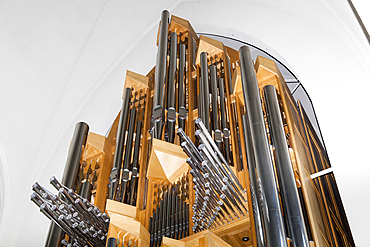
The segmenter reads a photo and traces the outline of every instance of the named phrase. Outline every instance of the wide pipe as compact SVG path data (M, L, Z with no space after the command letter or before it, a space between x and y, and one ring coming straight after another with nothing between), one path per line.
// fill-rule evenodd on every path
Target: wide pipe
M84 122L80 122L76 124L73 136L70 145L66 163L62 179L62 183L69 188L74 188L77 178L79 170L81 156L83 152L83 150L86 145L87 138L89 130L89 126ZM49 229L48 235L46 240L45 247L53 247L60 246L61 237L62 231L56 224L52 222Z
M249 174L250 186L251 198L253 214L254 219L254 223L256 231L257 245L259 247L264 247L266 246L265 242L264 231L262 223L261 212L261 204L259 200L258 191L258 186L256 174L255 160L253 150L252 140L251 139L248 118L246 114L242 116L242 121L244 137L245 144L246 150L247 166Z
M210 104L209 101L209 91L208 72L208 68L207 53L203 51L200 55L201 73L202 86L203 100L203 104L204 108L202 109L203 115L203 116L202 120L208 131L210 130L209 121Z
M245 103L248 116L250 130L258 178L261 204L263 204L262 211L262 215L266 233L266 238L267 246L287 247L287 241L283 221L276 181L266 130L258 84L254 68L252 57L250 50L247 46L242 46L239 50L241 74L242 80L242 86Z
M168 35L168 26L169 22L170 14L167 10L163 10L161 16L161 21L159 37L157 55L156 65L155 70L155 88L153 102L153 119L155 122L154 132L155 138L159 139L161 138L163 123L164 99L164 90L166 74L167 64L167 57Z
M276 91L275 87L271 85L264 86L264 96L267 116L269 125L270 135L272 143L275 148L275 164L277 171L278 178L284 204L286 207L286 214L289 231L290 231L293 243L295 247L309 247L309 242L305 225L301 206L295 179L286 139Z

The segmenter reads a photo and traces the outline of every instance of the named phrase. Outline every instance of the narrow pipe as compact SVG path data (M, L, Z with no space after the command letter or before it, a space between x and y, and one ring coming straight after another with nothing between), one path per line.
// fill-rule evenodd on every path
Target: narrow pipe
M216 67L215 65L211 65L210 68L210 79L212 98L212 115L213 129L218 131L219 127L218 120L219 122L218 115L218 101L217 82L217 74Z
M178 108L179 114L178 118L179 128L185 129L186 112L185 97L185 86L184 79L185 81L186 59L185 57L186 53L186 48L185 44L180 44L179 47L179 62L178 83Z
M286 234L284 228L276 181L269 144L268 142L261 102L258 84L254 68L252 57L250 50L247 46L242 46L239 50L241 74L242 78L242 86L245 103L248 115L255 160L257 169L261 204L263 204L262 213L266 234L267 246L287 247Z
M219 117L218 111L219 109L218 104L218 100L217 79L217 73L216 66L211 64L210 69L210 81L211 85L212 101L212 119L214 134L214 139L219 150L222 152L223 148L222 147L222 136L221 132L219 128Z
M80 122L76 124L75 128L71 142L65 167L63 174L62 181L63 184L70 188L74 188L77 179L79 168L81 156L84 148L86 144L89 128L87 124L83 122ZM56 224L52 222L50 226L46 241L45 243L45 247L55 247L60 246L62 231Z
M167 111L168 109L167 118L168 140L168 142L172 143L174 142L175 134L176 113L175 98L175 78L177 66L177 36L176 32L172 32L170 37L170 56L168 73L167 90Z
M220 98L221 127L220 129L222 130L223 134L224 149L220 151L224 154L225 160L229 166L230 161L230 150L229 139L230 135L227 123L226 114L225 99L225 95L226 93L224 89L224 80L221 78L218 79L218 83L220 94L219 92Z
M204 123L208 131L210 130L209 121L209 114L210 110L209 99L209 91L208 72L207 52L203 52L200 54L201 72L202 88L203 100L203 104L204 108L202 109L203 113L203 117L202 120Z
M259 247L264 247L266 246L265 242L264 231L262 223L261 214L261 204L259 200L258 191L258 186L256 174L255 160L253 150L252 140L251 140L248 119L246 114L242 116L242 120L244 137L246 154L247 162L247 166L249 174L250 186L251 198L253 214L254 219L254 223L256 231L257 245Z
M282 195L282 199L286 207L286 213L288 228L291 234L292 240L295 247L308 247L309 243L303 215L298 193L293 169L286 140L282 119L275 87L271 85L264 86L264 96L267 116L269 125L270 135L272 143L275 148L275 166L276 166L279 183Z
M159 38L158 45L156 65L155 72L155 86L153 102L153 113L152 120L154 123L154 138L161 139L163 125L164 111L164 92L165 82L167 63L167 57L168 35L168 26L169 22L170 14L167 10L163 10L161 16L161 22Z

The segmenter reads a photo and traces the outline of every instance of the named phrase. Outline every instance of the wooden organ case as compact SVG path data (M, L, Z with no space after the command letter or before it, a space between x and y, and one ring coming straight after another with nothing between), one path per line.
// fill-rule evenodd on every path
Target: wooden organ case
M147 75L141 75L131 71L127 71L124 88L129 88L128 104L126 121L120 112L114 121L106 137L90 132L81 158L76 190L80 190L79 182L88 181L92 182L91 202L111 217L107 238L115 238L119 246L261 246L257 239L258 235L255 211L253 204L261 198L250 189L252 183L248 163L245 128L243 124L243 116L246 112L246 104L243 95L243 82L239 52L218 41L202 35L198 36L188 21L171 15L167 28L165 80L163 91L163 102L168 102L170 96L176 101L162 105L162 127L156 130L158 139L153 132L155 117L153 112L158 70L154 67ZM268 126L263 88L268 85L273 85L276 89L281 118L291 161L295 185L299 193L299 199L303 213L309 246L355 246L352 238L334 179L332 174L312 180L310 175L330 166L327 156L300 103L295 101L280 72L274 61L258 56L254 63L255 76L257 80L268 139L271 144L271 138ZM194 193L196 186L191 168L187 162L188 156L181 146L184 139L170 130L173 125L176 133L180 126L180 117L183 131L196 146L202 143L196 137L197 127L196 120L200 118L208 123L208 131L216 141L221 139L222 153L227 159L227 164L243 188L244 209L238 211L234 204L227 210L236 212L231 219L224 210L220 210L226 218L215 218L209 227L198 228L195 225L200 214L194 215L195 204L200 204ZM112 173L113 164L116 157L118 139L120 130L125 138L121 151L123 161L113 177ZM205 86L202 82L204 72L201 68L207 68L209 76L215 72L217 84L212 89L212 80L205 79L211 84ZM277 184L279 205L284 205L280 187L275 177L273 183ZM286 205L281 207L285 231L287 232ZM182 229L177 231L180 236L172 237L171 228L174 223ZM286 233L285 246L292 246L292 234ZM274 165L276 160L275 149L273 145L269 145ZM116 186L113 197L109 192L114 179ZM160 47L160 39L163 23L159 27L157 43ZM128 171L126 178L124 168L125 158L131 159L126 161ZM175 41L176 53L171 53L171 46ZM169 68L175 66L174 75L170 75ZM185 64L181 65L180 56L185 56ZM201 64L202 57L206 55L206 64ZM122 133L122 125L125 120L126 127ZM140 135L134 134L141 127ZM171 61L171 54L175 54L175 59ZM174 108L175 114L171 113L170 107ZM168 95L171 89L175 95Z

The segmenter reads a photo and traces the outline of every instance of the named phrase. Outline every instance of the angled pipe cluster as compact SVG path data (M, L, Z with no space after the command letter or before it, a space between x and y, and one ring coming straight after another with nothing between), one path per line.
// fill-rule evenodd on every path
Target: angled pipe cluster
M245 197L241 193L245 193L244 189L235 175L225 161L225 159L200 118L195 121L199 128L195 134L202 144L197 147L194 144L182 129L178 129L178 133L184 141L181 145L185 153L190 157L186 160L192 169L190 172L194 177L193 181L195 185L195 199L193 207L193 231L196 232L208 229L212 229L224 225L225 221L230 224L230 220L240 219L240 216L245 217L248 211L245 205L246 201Z
M61 244L70 247L70 246L83 247L92 247L105 246L109 224L109 218L106 214L101 212L97 207L92 204L86 199L76 193L71 189L62 184L54 177L52 177L49 182L57 189L61 196L61 198L50 192L36 182L32 187L34 192L31 196L31 200L39 207L41 212L69 236L69 242L65 239L61 240Z

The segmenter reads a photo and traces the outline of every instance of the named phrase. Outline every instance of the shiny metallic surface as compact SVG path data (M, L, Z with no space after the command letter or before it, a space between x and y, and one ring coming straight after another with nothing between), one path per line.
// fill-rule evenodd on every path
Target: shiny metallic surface
M286 214L288 226L292 239L293 245L296 247L308 247L309 243L301 206L294 174L287 143L283 124L278 99L275 87L271 85L264 86L264 97L269 126L270 135L272 143L275 148L275 164L276 168L283 201L286 208Z
M245 103L249 121L249 125L251 132L251 136L255 158L256 165L258 176L260 195L261 204L263 204L262 213L266 234L267 246L287 247L287 244L279 198L270 149L267 136L261 102L258 84L254 68L251 52L247 46L242 46L239 50L241 74L242 80L242 86Z

